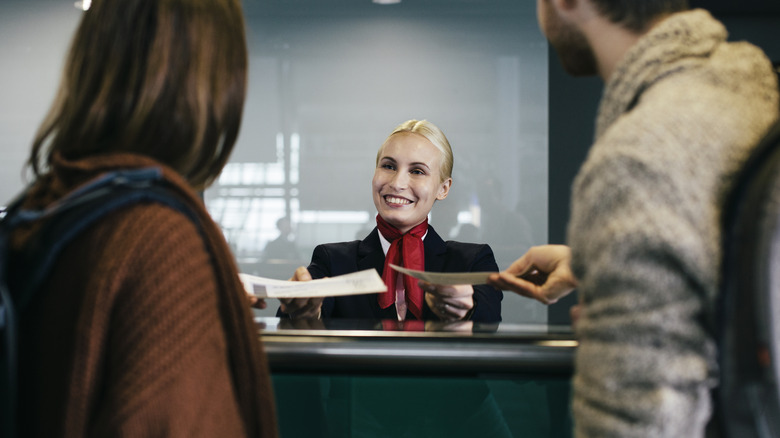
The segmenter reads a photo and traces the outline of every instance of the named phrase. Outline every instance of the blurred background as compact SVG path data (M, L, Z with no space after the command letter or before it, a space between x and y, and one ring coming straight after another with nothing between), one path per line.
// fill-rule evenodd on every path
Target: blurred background
M370 184L378 148L396 125L410 118L431 120L447 134L455 154L454 185L447 199L435 204L429 221L445 239L490 243L501 266L507 265L530 246L547 240L547 46L537 28L534 2L496 1L410 1L386 6L367 1L245 1L251 55L249 99L237 149L219 181L204 193L208 209L222 226L244 272L287 280L297 266L308 263L315 244L363 239L376 224ZM507 307L516 299L516 308L503 313L525 321L545 321L545 309L518 297L507 297Z
M244 0L250 56L249 91L241 133L235 150L220 179L203 194L208 209L223 230L243 272L279 279L288 279L296 266L307 265L315 244L364 238L374 225L375 212L370 189L377 149L396 125L410 118L427 119L438 125L449 138L455 155L454 182L449 198L435 205L429 221L445 239L490 243L503 269L533 244L564 243L571 182L592 141L594 117L602 86L598 78L574 79L565 75L538 28L534 1L509 0L406 0L392 5L369 0ZM80 0L2 0L0 12L0 206L10 201L27 183L22 169L34 134L53 98L68 44L82 12ZM731 39L745 39L762 47L773 60L780 60L780 2L759 1L699 0L691 5L707 7L729 27ZM509 293L504 298L503 320L520 323L567 323L572 296L549 308ZM263 315L274 315L278 304L272 301Z
M222 228L244 273L287 280L297 266L308 264L315 244L364 238L376 222L370 187L377 149L396 125L410 118L427 119L438 125L448 137L455 153L454 182L449 198L435 205L429 221L445 239L490 243L500 266L506 266L530 246L547 241L547 45L537 28L534 2L507 0L421 0L382 5L367 0L244 0L250 56L249 92L240 137L231 159L217 183L203 194L209 211ZM0 184L0 203L5 203L23 187L22 169L33 135L53 99L69 39L82 12L72 0L5 0L0 8L0 58L6 61L0 73L0 151L3 169ZM506 296L504 319L528 322L545 322L546 309L528 300ZM278 303L271 303L266 313L274 314Z

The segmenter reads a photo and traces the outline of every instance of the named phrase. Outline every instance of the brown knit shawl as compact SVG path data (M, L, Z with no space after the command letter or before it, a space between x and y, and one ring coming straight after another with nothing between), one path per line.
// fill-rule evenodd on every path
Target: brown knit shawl
M224 424L225 431L243 430L248 437L276 437L276 421L269 370L237 271L237 266L221 231L208 214L200 198L176 172L148 158L130 154L115 154L73 161L56 157L50 173L35 184L26 203L27 207L39 208L47 205L99 174L116 169L155 166L162 168L165 178L197 215L205 240L195 233L184 233L175 244L182 248L198 248L198 241L205 245L210 257L182 257L190 266L168 268L149 266L142 272L125 272L118 278L100 278L101 291L60 291L63 287L96 284L94 278L104 275L93 266L85 266L95 248L105 236L122 240L124 248L116 248L118 272L123 272L121 262L132 259L135 270L143 264L144 254L124 254L142 248L151 255L157 247L172 247L170 242L139 242L134 230L118 236L116 228L152 230L167 223L178 223L177 229L187 228L191 222L179 213L159 205L133 207L123 212L113 213L85 233L60 259L34 308L22 323L22 329L38 334L21 337L22 341L37 342L35 346L25 345L22 360L23 371L20 384L23 391L21 419L23 430L36 431L35 435L88 436L112 430L111 422L121 423L123 432L150 435L175 436L177 430L191 429L186 435L198 434L200 418L209 422L208 427L214 428L237 417L242 424ZM204 294L210 303L216 293L217 312L208 309L191 316L176 302L169 304L182 312L185 320L165 323L201 325L221 344L224 338L227 366L233 388L209 388L209 375L204 371L203 388L196 384L187 394L220 394L221 405L187 419L191 424L173 426L160 418L170 419L189 407L165 405L165 384L175 377L156 377L155 394L144 395L141 387L125 399L106 402L101 390L114 376L106 351L132 345L134 323L116 329L117 312L123 312L122 297L130 296L135 302L149 300L152 306L168 297L187 297L188 292L165 280L174 273L199 279L195 285L216 283L216 290ZM47 365L35 361L52 361L56 367L73 367L67 382L45 380ZM144 397L168 414L147 416L134 425L132 415L144 406ZM11 246L18 248L39 228L34 226L14 234ZM174 376L184 365L172 358L159 367L159 373ZM181 357L188 355L186 339L160 348L162 356L167 349L179 349ZM102 415L102 424L91 424L98 410L114 409L116 414ZM97 330L85 322L99 314L105 322ZM189 333L185 326L154 329L184 333ZM209 366L224 370L225 363L216 357ZM192 406L209 406L209 401L192 398ZM143 285L144 290L125 292L136 284ZM188 274L167 272L163 269L184 269ZM74 388L90 388L83 397ZM122 404L142 407L122 410ZM165 285L166 290L156 290L155 284ZM145 278L157 274L159 281ZM87 333L69 333L68 329ZM53 412L35 412L41 408ZM86 380L83 385L73 380ZM81 303L90 303L86 310ZM148 224L149 219L160 224Z

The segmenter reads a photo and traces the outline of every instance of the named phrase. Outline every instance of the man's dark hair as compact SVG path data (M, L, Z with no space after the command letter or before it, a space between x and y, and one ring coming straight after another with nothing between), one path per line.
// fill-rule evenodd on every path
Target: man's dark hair
M688 0L591 0L599 12L611 21L622 25L626 28L632 31L639 32L643 31L657 18L662 15L689 9Z

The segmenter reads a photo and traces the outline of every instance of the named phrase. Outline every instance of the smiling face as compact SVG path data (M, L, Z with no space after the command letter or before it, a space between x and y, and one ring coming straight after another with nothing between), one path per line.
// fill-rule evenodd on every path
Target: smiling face
M446 198L452 182L451 177L441 181L440 169L442 164L442 153L429 141L421 135L407 132L400 132L389 137L382 146L372 182L373 199L379 215L388 222L404 233L425 220L436 200L442 200Z

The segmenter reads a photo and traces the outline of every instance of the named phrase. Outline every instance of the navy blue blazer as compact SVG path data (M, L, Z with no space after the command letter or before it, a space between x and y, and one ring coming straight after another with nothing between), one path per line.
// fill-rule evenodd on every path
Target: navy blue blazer
M314 250L308 270L314 279L351 273L374 267L381 277L384 266L385 256L381 246L377 227L363 240L318 245ZM444 241L430 225L424 241L425 255L425 270L435 272L460 272L499 271L491 248L486 244L479 244ZM322 307L321 318L384 319L397 319L395 304L383 310L379 307L377 294L358 295L325 298ZM501 322L501 303L503 296L501 291L489 285L474 285L475 307L470 319L476 322ZM422 316L424 320L439 320L425 302ZM411 312L407 312L407 319L415 319Z

